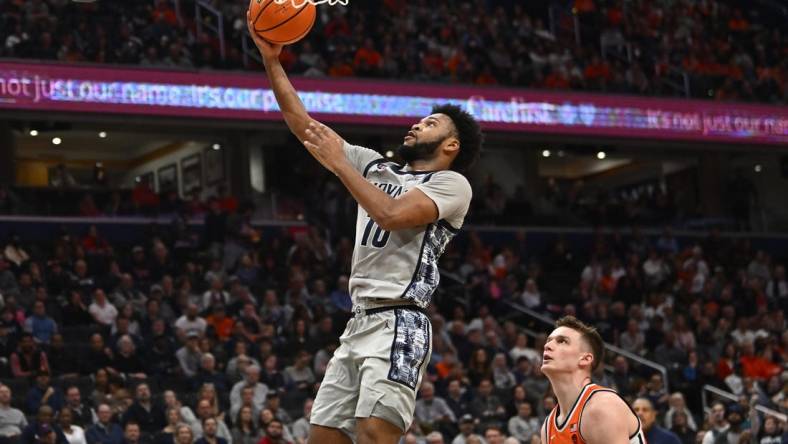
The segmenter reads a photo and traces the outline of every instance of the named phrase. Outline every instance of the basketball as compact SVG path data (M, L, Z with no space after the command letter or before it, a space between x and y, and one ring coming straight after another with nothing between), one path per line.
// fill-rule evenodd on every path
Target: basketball
M295 7L289 0L281 5L272 0L251 0L249 8L250 16L254 25L254 31L262 38L271 43L278 44L292 44L306 36L314 24L316 17L316 6L308 2L299 7Z

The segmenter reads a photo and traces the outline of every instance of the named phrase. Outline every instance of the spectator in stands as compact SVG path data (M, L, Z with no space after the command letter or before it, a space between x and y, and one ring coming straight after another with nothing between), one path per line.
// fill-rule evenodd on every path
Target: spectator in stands
M69 407L63 407L58 414L58 420L59 426L63 432L69 444L87 444L84 428L78 425L72 423L73 419L73 413Z
M46 436L49 444L69 444L61 429L54 422L54 411L49 405L42 405L37 412L34 421L30 422L23 431L21 439L22 443L31 443L38 442L44 436ZM54 437L49 434L54 432Z
M659 444L682 444L677 436L668 430L661 427L656 424L657 413L651 400L647 398L641 397L635 400L632 407L639 418L648 443Z
M174 391L170 390L166 390L163 395L165 409L177 409L180 415L181 420L187 424L192 425L198 422L194 413L191 408L182 404L178 399Z
M127 422L124 427L124 433L123 444L139 444L143 442L147 442L143 438L139 424L132 422Z
M284 435L285 429L283 423L277 419L273 419L267 424L265 429L266 435L258 444L293 444L286 440Z
M478 386L474 400L470 403L470 409L474 417L478 418L484 424L498 424L504 421L506 411L504 406L498 397L493 394L493 387L492 382L488 379L482 379Z
M698 435L697 431L690 428L688 422L687 423L689 417L684 413L680 411L676 411L670 416L673 426L671 430L679 439L682 444L694 444L695 440Z
M57 333L58 329L57 325L53 319L47 315L44 302L39 300L33 304L33 311L32 315L26 319L24 328L26 332L30 333L38 343L49 344L51 338L53 334Z
M17 378L34 376L38 372L49 372L49 366L46 353L38 348L31 333L24 333L18 342L17 351L11 355L11 369L14 377Z
M225 306L221 304L214 304L212 310L212 314L205 319L207 326L212 328L213 332L220 341L225 342L229 340L235 323L233 319L226 316Z
M541 425L538 419L533 416L532 417L533 411L531 403L526 401L520 404L517 415L509 419L507 429L510 435L523 443L530 443L534 436L539 437Z
M497 426L489 426L485 428L484 437L487 444L503 444L506 437L501 428Z
M152 399L150 389L147 383L139 383L135 390L135 398L134 402L128 409L123 417L123 422L125 426L131 423L137 424L144 435L150 437L159 431L166 425L166 421L164 407Z
M96 413L98 417L98 421L91 426L85 434L85 438L87 438L88 444L121 444L123 440L123 430L118 423L112 421L112 408L107 404L101 404L96 409Z
M231 411L237 411L241 403L241 390L245 387L250 387L254 389L253 402L258 411L262 409L265 403L269 389L266 385L259 382L260 374L260 367L256 365L251 365L246 368L244 379L235 384L232 389L230 395Z
M712 407L708 417L709 430L704 435L702 444L728 443L737 442L737 441L728 439L729 431L731 427L726 418L726 406L721 402L715 402Z
M0 383L0 439L8 440L9 443L14 442L20 438L23 430L27 427L28 423L26 418L23 412L11 406L12 392L8 386Z
M194 435L192 430L189 425L183 424L179 424L176 429L175 440L175 444L193 444L194 441L193 438Z
M228 387L227 379L225 374L216 370L216 358L210 353L204 353L200 359L200 367L192 382L193 387L199 387L206 383L211 384L216 388L216 390L223 393L227 391Z
M98 333L93 333L90 338L90 347L87 354L84 358L83 365L83 373L94 373L101 369L108 369L111 367L114 355L109 347L105 346L104 338Z
M420 391L420 397L416 402L415 413L415 417L419 422L422 427L426 427L430 429L443 431L450 430L452 425L458 420L444 399L435 395L435 389L433 384L428 381L422 383Z
M681 392L675 392L669 396L669 408L665 415L664 423L666 428L671 429L673 428L673 417L676 412L682 412L685 416L685 424L693 431L697 431L698 429L694 419L689 409L687 408L684 396Z
M236 416L233 416L233 427L231 431L234 444L256 444L261 438L260 434L258 431L255 421L256 416L251 406L244 405L239 410Z
M203 419L202 424L203 436L196 440L194 444L228 444L227 440L221 437L217 436L218 426L217 419L212 417L207 418Z
M474 430L476 423L476 421L471 414L464 414L459 420L459 433L455 436L451 442L451 444L468 444L468 438L474 434Z
M88 309L89 312L93 317L96 323L109 328L114 324L118 314L118 312L114 305L108 302L104 290L98 288L93 293L94 298Z
M176 431L178 425L184 423L181 417L179 408L173 407L166 407L165 411L165 415L167 423L164 428L153 437L153 444L174 444Z
M65 393L65 407L69 409L72 415L71 422L75 425L79 426L85 429L95 422L96 418L96 415L92 408L82 402L81 394L79 387L73 385L66 388Z
M211 402L205 399L201 399L197 403L196 411L197 415L198 421L192 425L195 427L194 434L198 439L203 436L205 432L203 426L205 420L211 418L215 420L216 431L215 436L223 438L229 444L233 444L232 437L230 430L224 421L216 416Z
M627 323L627 327L626 331L622 332L619 338L619 346L623 349L635 354L639 354L643 351L645 343L645 336L640 330L637 319L630 319Z
M312 398L308 398L304 401L303 410L303 416L294 422L291 427L292 429L292 434L296 444L306 444L309 434L311 413L314 400Z
M315 376L310 366L311 358L308 352L304 350L300 350L296 355L294 359L294 364L285 368L284 373L285 384L289 387L304 391L308 391L316 381Z
M28 391L26 403L26 407L29 415L39 411L39 407L43 405L48 405L55 411L59 411L63 405L63 395L59 388L54 387L51 383L50 375L48 371L38 371L35 376L35 385Z
M186 313L176 320L175 325L176 331L179 339L185 339L188 333L196 333L198 337L204 336L207 328L207 322L203 318L199 316L199 309L197 305L190 302L186 309Z
M139 379L145 379L147 376L145 372L146 368L143 362L143 357L138 354L134 342L129 335L122 335L117 342L117 347L118 351L114 355L112 361L112 369L128 377ZM142 425L144 430L145 425Z
M183 375L189 378L195 377L200 367L202 353L199 347L199 333L191 329L186 335L186 339L185 343L181 348L177 350L176 355Z
M275 418L283 422L286 426L293 422L292 419L286 410L281 407L281 399L279 393L275 391L268 391L270 392L267 394L266 403L263 410L269 410L273 414Z

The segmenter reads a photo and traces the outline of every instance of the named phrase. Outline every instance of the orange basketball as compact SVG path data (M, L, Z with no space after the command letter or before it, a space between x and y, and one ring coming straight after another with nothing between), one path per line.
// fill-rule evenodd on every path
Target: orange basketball
M316 19L316 6L310 3L306 3L297 9L289 0L282 4L278 4L273 0L250 0L249 12L256 34L271 43L280 44L291 44L300 40L310 31Z

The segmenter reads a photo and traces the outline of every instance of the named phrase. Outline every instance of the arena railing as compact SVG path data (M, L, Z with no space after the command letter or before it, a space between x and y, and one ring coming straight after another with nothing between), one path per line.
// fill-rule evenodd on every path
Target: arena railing
M733 393L729 392L707 384L703 386L701 395L703 408L707 413L709 410L707 391L715 395L735 402L739 402L739 397ZM788 422L788 415L779 412L759 404L755 404L754 409L762 414L774 417L779 421L783 423Z
M670 393L668 374L667 368L653 361L649 360L609 343L604 343L606 350L620 355L639 364L653 369L662 374L665 390ZM554 326L555 320L548 316L530 309L520 304L512 302L507 302L508 305L519 312L537 320L550 327Z
M195 4L195 21L198 31L201 32L203 26L214 32L219 42L219 46L220 56L223 61L226 57L226 52L223 13L207 2L203 0L198 0ZM202 20L203 10L215 17L216 25Z

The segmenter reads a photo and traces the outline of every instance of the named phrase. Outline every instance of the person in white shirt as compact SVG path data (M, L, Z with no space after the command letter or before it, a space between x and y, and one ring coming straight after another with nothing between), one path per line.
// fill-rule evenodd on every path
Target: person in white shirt
M88 311L97 323L109 327L113 326L118 315L118 311L115 306L108 302L105 292L100 288L95 290L93 294L94 300L89 307Z
M541 303L541 295L539 290L534 279L528 279L526 282L525 288L521 296L522 302L526 307L531 308L538 307Z
M87 444L84 429L77 425L72 424L73 417L73 413L69 407L65 407L60 410L58 417L58 422L69 444Z
M176 320L175 324L177 337L182 340L190 333L196 333L200 336L204 335L207 328L207 323L205 319L199 316L199 308L196 304L190 303L187 307L186 313Z
M528 337L524 332L517 335L515 344L510 351L509 356L513 362L517 362L520 357L525 357L536 366L540 363L541 357L539 353L534 349L528 346Z

